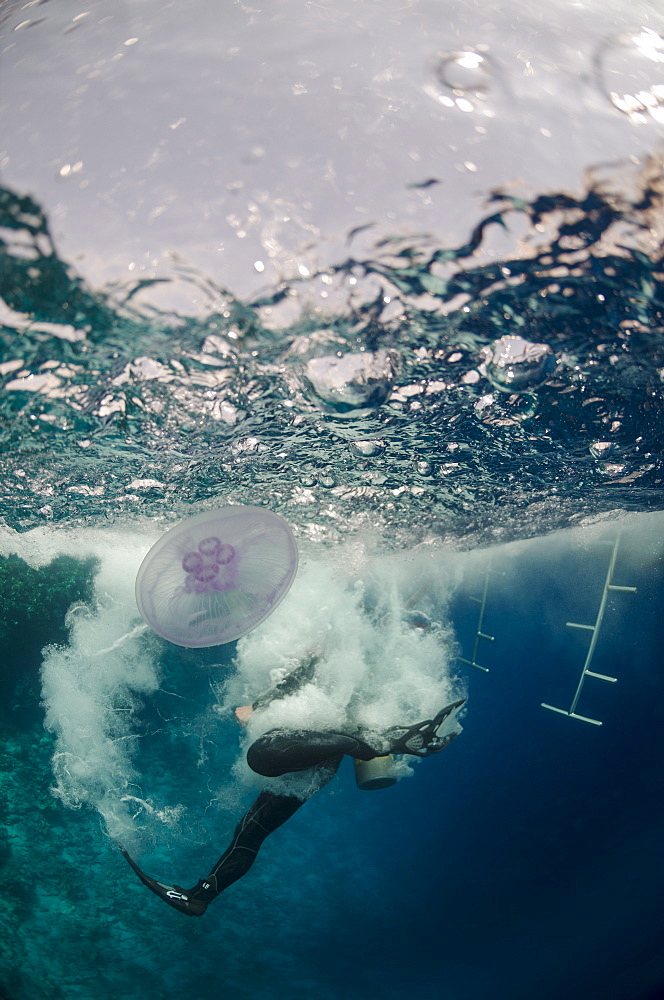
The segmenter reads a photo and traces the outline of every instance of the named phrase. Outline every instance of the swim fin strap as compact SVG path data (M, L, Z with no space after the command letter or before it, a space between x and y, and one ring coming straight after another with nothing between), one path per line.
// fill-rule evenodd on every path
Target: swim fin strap
M457 734L453 731L442 737L437 734L451 715L453 718L457 711L465 703L465 698L454 702L441 709L433 719L426 720L409 727L393 727L385 734L390 742L389 752L393 754L407 754L422 757L438 752L446 747Z

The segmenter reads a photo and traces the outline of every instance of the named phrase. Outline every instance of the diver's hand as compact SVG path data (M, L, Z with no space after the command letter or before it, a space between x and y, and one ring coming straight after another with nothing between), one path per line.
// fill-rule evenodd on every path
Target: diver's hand
M253 707L250 705L245 706L241 706L234 709L234 713L237 721L242 724L247 724L254 711Z

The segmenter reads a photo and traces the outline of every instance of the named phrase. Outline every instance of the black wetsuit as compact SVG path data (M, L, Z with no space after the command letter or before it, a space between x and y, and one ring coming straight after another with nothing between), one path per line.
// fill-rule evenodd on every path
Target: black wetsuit
M318 784L305 799L263 790L237 825L231 844L213 867L209 875L187 894L189 898L210 901L244 875L252 865L265 838L294 815L304 802L333 778L345 753L361 759L371 759L377 756L376 751L342 734L303 732L268 733L250 747L247 757L249 764L259 773L270 776L319 767L320 771Z
M439 739L436 732L446 717L463 704L462 699L443 708L435 718L409 727L393 727L382 737L372 734L382 746L371 746L360 733L350 734L333 731L320 731L275 729L264 734L251 745L247 753L248 764L257 773L270 777L309 770L317 772L310 791L304 798L265 790L256 799L237 825L232 841L207 876L189 890L162 883L146 875L124 849L123 854L143 883L170 905L189 915L201 916L211 901L250 869L265 838L295 814L305 801L332 779L345 755L366 761L391 752L426 756L447 746L456 734L452 732ZM311 654L268 692L253 703L252 709L259 709L299 689L313 677L318 656Z
M378 755L376 750L358 736L329 731L289 730L270 730L251 745L247 753L247 762L254 772L270 777L317 768L319 781L306 798L263 791L253 803L236 828L231 844L213 867L209 875L186 893L189 899L208 902L249 871L265 838L285 822L316 792L332 779L345 755L364 760L372 759ZM253 703L253 710L264 708L272 702L298 690L313 677L318 657L311 654L273 688Z

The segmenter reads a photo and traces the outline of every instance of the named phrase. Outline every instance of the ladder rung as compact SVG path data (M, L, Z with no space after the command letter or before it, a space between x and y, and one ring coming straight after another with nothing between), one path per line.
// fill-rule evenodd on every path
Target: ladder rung
M610 584L607 588L608 590L635 593L637 593L637 588L629 586L622 586Z
M481 604L482 600L476 597L472 596L468 599L474 603Z
M566 716L595 725L602 725L601 721L582 716L576 713L558 708L545 703L541 703L541 707Z
M589 670L585 670L584 672L586 676L594 677L594 678L603 680L609 682L617 682L617 678L599 673Z
M603 722L571 712L569 714L570 718L573 718L594 725L601 726Z
M491 641L495 641L495 637L492 636L478 631L476 635L483 639L489 640Z
M486 668L474 662L461 657L459 657L459 662L475 668L480 670L484 672L489 672L489 668Z
M582 624L578 623L570 622L566 622L566 627L576 628L586 630L595 631L595 625Z

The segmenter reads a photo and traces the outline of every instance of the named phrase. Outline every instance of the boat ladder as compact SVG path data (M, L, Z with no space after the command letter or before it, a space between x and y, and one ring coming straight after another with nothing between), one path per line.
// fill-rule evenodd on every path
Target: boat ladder
M603 544L608 544L612 546L612 551L598 612L594 624L582 624L575 622L567 622L566 627L588 631L591 635L590 643L574 696L569 709L562 709L546 703L541 703L541 707L593 725L602 725L601 721L578 714L576 710L586 678L590 677L607 682L615 683L617 678L593 671L589 668L594 655L602 623L609 597L613 592L637 593L637 587L615 585L613 581L613 577L620 539L619 535L613 540L605 540Z
M471 601L479 605L479 612L471 660L459 657L459 662L484 672L489 672L489 668L480 665L477 661L477 657L479 646L481 640L491 641L495 641L495 637L483 631L483 622L487 601L489 583L491 575L505 575L492 570L491 560L490 559L485 574L483 589L481 598L475 597L470 597Z

